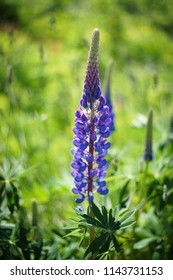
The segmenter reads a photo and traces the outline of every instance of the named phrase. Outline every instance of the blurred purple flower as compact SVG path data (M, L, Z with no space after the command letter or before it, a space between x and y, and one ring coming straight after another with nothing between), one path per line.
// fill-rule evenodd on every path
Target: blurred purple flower
M111 62L108 69L105 77L104 88L104 95L106 99L106 105L109 107L110 111L110 117L112 120L112 122L110 126L110 131L112 132L116 130L115 125L115 114L113 110L112 102L111 98L110 83L112 70L113 62Z
M75 135L73 140L74 148L72 152L74 158L71 164L73 170L71 173L74 178L75 188L71 189L73 193L79 196L75 201L78 203L82 203L86 197L91 201L94 199L94 192L96 191L105 196L108 192L104 178L106 175L106 171L109 165L104 158L111 144L106 139L110 134L110 128L112 121L110 114L109 107L105 105L106 101L101 92L98 70L98 51L100 34L98 29L95 29L93 33L87 64L83 95L80 101L81 107L76 111L75 126L73 129Z
M83 213L85 210L82 206L76 206L75 209L76 210Z
M153 111L151 108L148 114L148 119L146 128L146 132L145 147L143 158L146 161L152 161L153 159L152 142L152 127L153 115Z

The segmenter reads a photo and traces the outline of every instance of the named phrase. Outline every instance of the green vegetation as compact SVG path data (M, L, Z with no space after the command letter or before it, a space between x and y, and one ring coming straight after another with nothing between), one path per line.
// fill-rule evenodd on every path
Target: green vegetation
M173 1L125 0L93 0L89 1L69 0L49 0L41 1L23 0L19 1L1 0L0 5L0 259L81 259L89 253L86 240L82 239L80 229L72 233L68 224L76 223L75 198L71 191L74 184L70 174L72 157L71 153L74 121L74 114L82 94L86 63L91 33L94 28L98 27L101 33L99 59L101 85L103 85L105 74L110 62L113 61L111 84L111 95L116 116L116 131L109 137L112 144L108 157L110 166L106 180L110 191L104 201L105 209L110 213L110 208L119 209L124 215L128 209L135 209L142 200L146 198L145 204L136 212L133 218L136 222L128 228L122 228L117 238L122 245L119 254L115 251L108 232L106 235L110 245L108 252L100 257L107 259L173 259L173 213L172 209L173 201L173 80ZM142 161L144 147L147 116L149 108L153 108L153 160L148 164ZM101 205L103 201L98 195L96 199L97 205Z

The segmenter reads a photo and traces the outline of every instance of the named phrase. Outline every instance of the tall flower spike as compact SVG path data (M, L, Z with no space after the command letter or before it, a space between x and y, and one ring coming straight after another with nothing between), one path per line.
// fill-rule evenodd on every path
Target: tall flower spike
M105 157L110 146L110 142L105 139L110 135L110 126L112 122L110 116L109 107L105 105L106 101L101 92L98 69L98 56L99 40L100 34L98 29L94 29L93 33L88 58L83 93L80 103L81 107L76 111L75 126L72 131L75 133L73 143L75 147L72 149L73 161L71 165L73 169L72 173L71 173L74 178L75 188L72 189L73 193L79 196L76 200L77 203L82 203L86 197L91 201L94 199L94 192L97 192L105 196L108 192L104 178L106 175L106 171L109 165L104 157Z
M110 130L111 132L115 131L115 112L114 114L113 109L111 97L111 92L110 88L111 76L112 72L113 62L110 62L110 64L106 73L105 78L104 84L104 88L103 92L106 99L106 105L109 107L110 111L110 116L112 120L112 125L111 123Z
M143 157L145 161L152 161L153 157L152 144L152 127L153 115L153 111L151 108L148 114L148 119L146 129L145 147L144 155Z

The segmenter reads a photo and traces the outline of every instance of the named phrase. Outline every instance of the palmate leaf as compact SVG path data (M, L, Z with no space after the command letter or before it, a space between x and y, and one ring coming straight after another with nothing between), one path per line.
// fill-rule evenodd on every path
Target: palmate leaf
M109 210L109 214L107 211L105 207L103 205L102 210L102 214L99 208L93 203L92 206L94 216L103 224L105 229L112 229L114 226L116 230L115 224L118 222L115 222L115 218L113 216L112 211L113 213L112 209Z
M120 223L121 222L117 221L115 222L111 225L110 229L113 231L120 229Z
M66 237L75 235L75 236L79 234L77 233L80 233L79 236L81 233L84 234L84 238L87 231L86 224L82 225L84 224L80 223L75 226L65 227L64 230L67 231L71 231L69 232L65 235L62 236L65 238L66 238Z
M112 210L111 208L109 212L108 225L110 229L115 222L115 219L112 214Z
M79 244L79 246L80 248L85 238L87 231L86 227L83 231Z
M128 208L130 204L130 199L131 198L127 197L125 199L120 202L118 206L119 210L119 214L120 213L124 212L124 210L128 209Z
M136 210L132 210L128 212L119 220L121 224L126 221L128 220L135 214Z
M121 224L121 225L125 223L127 221L132 217L133 217L137 210L141 207L142 207L142 206L144 202L143 200L142 202L141 202L133 209L127 212L126 211L126 215L125 213L121 219L119 219L119 221Z
M105 220L99 208L93 203L92 204L92 208L94 216L104 225L106 226L107 224L106 225Z
M106 232L100 235L100 236L95 238L89 245L84 254L84 258L88 257L89 255L93 255L97 252L99 251L100 247L104 245L105 243L105 242L109 236L109 233Z
M117 240L115 236L113 235L112 234L112 239L114 246L114 247L117 252L120 252L120 245Z
M79 222L86 222L88 224L98 228L106 229L106 228L102 223L86 214L84 214L81 216L85 219L83 219Z
M1 168L0 166L0 177L2 177L5 181L7 180L11 182L12 181L18 181L19 178L28 176L30 174L34 172L38 166L38 164L28 168L24 168L22 164L22 160L17 161L17 160L10 162L9 160L5 159Z
M120 224L120 229L122 229L132 225L136 223L136 221L126 221L128 222L125 221L124 223Z
M129 197L127 197L127 198L119 203L115 208L114 210L113 208L114 215L116 219L122 214L127 211L128 207L129 207L130 201Z
M104 207L106 206L102 206L102 212L104 220L105 223L108 228L108 213L106 208Z
M106 240L105 240L104 244L99 250L99 254L101 254L101 255L109 250L111 239L110 235L108 235Z

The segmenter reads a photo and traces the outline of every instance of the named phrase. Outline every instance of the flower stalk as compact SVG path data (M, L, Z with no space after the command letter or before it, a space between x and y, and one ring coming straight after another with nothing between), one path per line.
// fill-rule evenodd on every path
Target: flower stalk
M75 201L80 204L87 198L89 205L90 216L93 216L92 203L96 192L102 195L106 195L109 191L106 186L106 182L104 179L106 175L106 171L109 166L105 157L111 144L107 140L110 134L110 128L112 121L109 108L106 104L106 101L101 92L98 67L98 54L100 34L99 29L94 29L92 36L91 43L87 61L86 74L84 84L83 94L80 103L80 107L75 114L75 124L73 131L75 135L73 140L74 148L72 149L73 161L71 165L73 169L71 173L74 178L75 187L71 191L78 196ZM90 243L94 238L94 232L91 227L90 236Z
M143 157L145 161L152 161L153 157L152 144L152 129L153 115L153 111L151 108L148 114L148 117L146 129L145 146L144 156Z
M153 156L152 141L152 131L153 115L153 111L154 110L150 109L148 115L147 123L146 128L145 145L144 153L143 158L145 165L144 167L141 185L141 200L142 198L146 199L146 185L148 173L149 162L153 160Z

